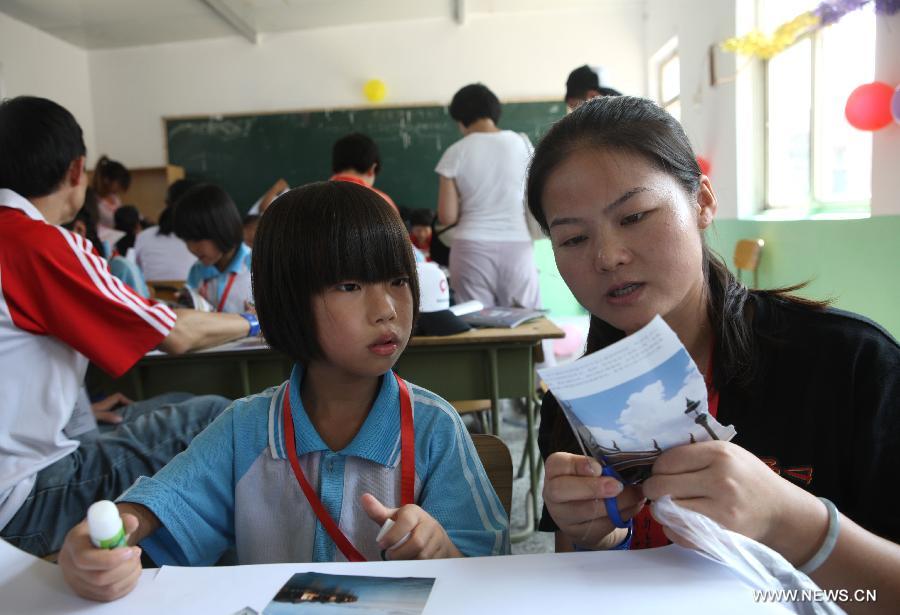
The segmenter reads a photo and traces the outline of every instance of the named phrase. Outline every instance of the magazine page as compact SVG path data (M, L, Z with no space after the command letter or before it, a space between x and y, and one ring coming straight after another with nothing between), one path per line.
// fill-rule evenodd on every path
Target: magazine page
M618 342L569 364L537 370L559 402L586 454L613 468L628 482L638 482L647 476L654 461L665 450L675 446L714 439L731 440L736 433L732 426L723 426L709 414L705 380L679 339L660 316L656 316L647 326Z

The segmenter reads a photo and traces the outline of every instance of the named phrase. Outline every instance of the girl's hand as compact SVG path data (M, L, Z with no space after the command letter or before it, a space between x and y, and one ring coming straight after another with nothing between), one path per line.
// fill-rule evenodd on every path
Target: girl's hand
M102 549L94 547L90 540L87 522L85 519L69 531L59 555L58 564L67 583L79 596L96 601L112 601L129 593L136 585L141 574L140 547L125 547L113 549ZM138 519L129 513L122 516L126 534L132 534L138 529Z
M613 478L601 476L602 468L595 459L568 453L558 452L549 456L546 461L543 494L544 501L552 517L562 533L578 546L591 549L610 549L623 541L626 534L626 530L616 528L607 516L604 498L615 497L623 520L630 519L640 511L645 501L640 488L635 486L623 487L622 483Z
M653 475L642 484L644 494L650 501L669 494L678 505L705 515L726 528L763 543L779 552L796 566L808 560L820 545L827 529L827 510L817 498L780 477L756 456L735 444L723 441L710 441L679 446L668 450L659 456L653 467ZM679 536L665 527L666 535L674 542L687 546Z
M393 519L394 525L381 539L378 544L384 552L384 559L393 560L426 559L434 559L456 557L463 557L462 553L457 549L439 522L417 505L406 505L399 508L387 508L376 498L370 494L364 494L361 498L361 504L370 518L381 526L389 519Z

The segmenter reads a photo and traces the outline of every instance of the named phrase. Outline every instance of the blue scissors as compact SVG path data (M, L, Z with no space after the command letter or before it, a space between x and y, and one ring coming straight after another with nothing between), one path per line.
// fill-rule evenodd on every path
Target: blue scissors
M615 497L604 498L604 504L607 512L607 516L614 525L619 528L625 528L629 527L629 522L623 521L619 511ZM607 476L617 480L624 484L627 484L616 470L609 464L607 459L603 456L602 461L602 476Z

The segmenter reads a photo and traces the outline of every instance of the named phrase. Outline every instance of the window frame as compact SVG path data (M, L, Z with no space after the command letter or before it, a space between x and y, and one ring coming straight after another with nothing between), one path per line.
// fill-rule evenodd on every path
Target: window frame
M795 45L806 39L810 39L810 102L808 157L808 193L804 204L772 206L770 198L770 135L769 131L770 109L770 59L763 60L761 73L763 110L763 199L761 215L765 217L795 217L800 216L810 219L844 218L867 217L871 214L871 193L868 200L852 200L828 201L820 199L817 192L821 158L824 154L817 149L825 129L819 102L821 98L820 83L825 71L822 58L823 28L796 39Z

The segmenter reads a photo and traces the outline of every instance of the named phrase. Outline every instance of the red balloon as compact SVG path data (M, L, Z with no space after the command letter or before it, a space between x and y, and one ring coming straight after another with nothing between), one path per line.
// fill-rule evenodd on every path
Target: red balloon
M891 98L893 94L893 88L884 82L871 82L858 87L849 95L845 108L845 115L849 123L858 130L873 131L883 128L890 124L892 120L891 111Z
M709 175L711 168L711 164L709 160L701 156L697 156L696 160L701 170L702 174Z

